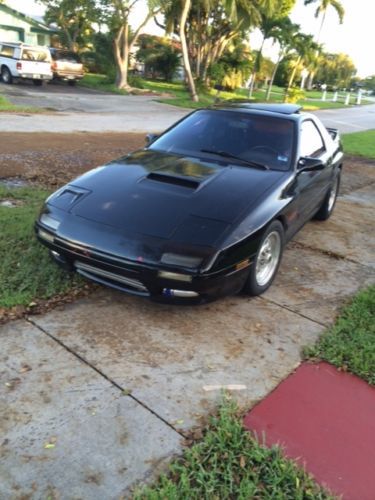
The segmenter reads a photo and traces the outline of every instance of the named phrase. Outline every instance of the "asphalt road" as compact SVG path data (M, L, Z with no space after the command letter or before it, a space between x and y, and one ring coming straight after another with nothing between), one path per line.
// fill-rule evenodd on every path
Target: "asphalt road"
M40 88L23 83L23 84L7 86L0 83L0 92L4 93L10 101L15 104L45 108L57 111L49 114L47 119L46 114L3 114L0 123L0 132L59 132L66 133L79 131L92 132L157 132L162 131L187 114L190 110L179 108L156 102L153 96L126 96L110 94L77 87L70 87L66 85L51 84ZM314 114L320 117L327 126L338 128L341 133L352 132L375 128L375 105L318 111Z

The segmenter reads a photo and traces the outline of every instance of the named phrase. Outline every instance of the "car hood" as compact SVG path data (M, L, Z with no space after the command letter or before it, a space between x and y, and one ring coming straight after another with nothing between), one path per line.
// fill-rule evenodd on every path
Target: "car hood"
M242 165L234 165L226 161L215 161L148 150L142 150L88 172L57 192L48 200L49 204L69 212L75 217L113 228L125 235L144 235L188 244L215 247L241 219L270 187L284 176L285 172L260 170Z

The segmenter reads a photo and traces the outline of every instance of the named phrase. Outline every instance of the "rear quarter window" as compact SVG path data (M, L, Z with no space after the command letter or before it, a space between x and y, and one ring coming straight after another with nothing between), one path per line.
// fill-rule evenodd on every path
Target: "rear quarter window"
M15 48L11 46L3 45L1 46L0 47L0 54L1 56L10 57L14 57L14 54Z

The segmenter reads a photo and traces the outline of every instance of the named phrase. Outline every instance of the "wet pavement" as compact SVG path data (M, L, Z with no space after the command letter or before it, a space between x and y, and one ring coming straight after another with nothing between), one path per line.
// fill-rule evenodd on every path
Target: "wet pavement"
M222 388L232 386L242 408L247 410L272 390L300 363L302 346L313 344L327 325L332 323L340 308L358 289L375 282L374 256L374 172L368 164L362 175L359 171L354 190L346 186L330 221L309 223L287 247L278 276L270 290L260 298L236 296L198 307L181 307L160 305L103 288L94 295L43 315L8 324L0 330L0 498L16 498L29 494L31 498L106 498L111 499L130 495L130 487L156 477L171 456L182 451L182 438L193 427L202 425L220 401Z

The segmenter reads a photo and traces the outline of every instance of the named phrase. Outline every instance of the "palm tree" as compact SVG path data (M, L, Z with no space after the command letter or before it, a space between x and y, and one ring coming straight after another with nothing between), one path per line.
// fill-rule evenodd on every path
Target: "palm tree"
M262 53L266 39L275 38L275 34L278 34L280 21L285 19L294 5L296 0L265 0L257 2L259 3L260 22L258 27L262 34L262 44L257 52L251 77L249 89L249 98L251 97L255 82L256 76L260 69L262 60Z
M341 3L337 0L304 0L304 4L307 5L319 2L319 4L315 12L315 17L318 18L322 14L322 19L316 40L317 44L319 42L322 29L326 18L326 14L329 7L332 7L336 12L339 18L340 25L342 23L344 18L345 12L344 8Z
M270 99L272 87L275 77L281 61L289 55L294 49L294 39L300 31L300 26L291 22L291 20L287 17L285 17L276 22L273 31L273 38L278 42L280 47L278 57L274 67L272 75L270 80L268 86L266 97L267 102Z
M293 68L288 83L285 93L284 102L286 101L289 92L293 84L296 73L298 69L303 62L307 66L320 50L320 46L313 40L313 36L300 33L293 38L293 47L297 55L297 59L294 61Z
M326 18L327 10L331 7L335 10L339 18L340 25L342 23L344 18L345 12L344 8L339 0L304 0L304 4L307 5L313 4L319 1L319 4L315 12L315 17L318 18L322 15L320 26L317 35L316 39L316 43L319 43L322 30ZM314 68L309 75L309 79L307 84L307 88L311 89L315 72Z

